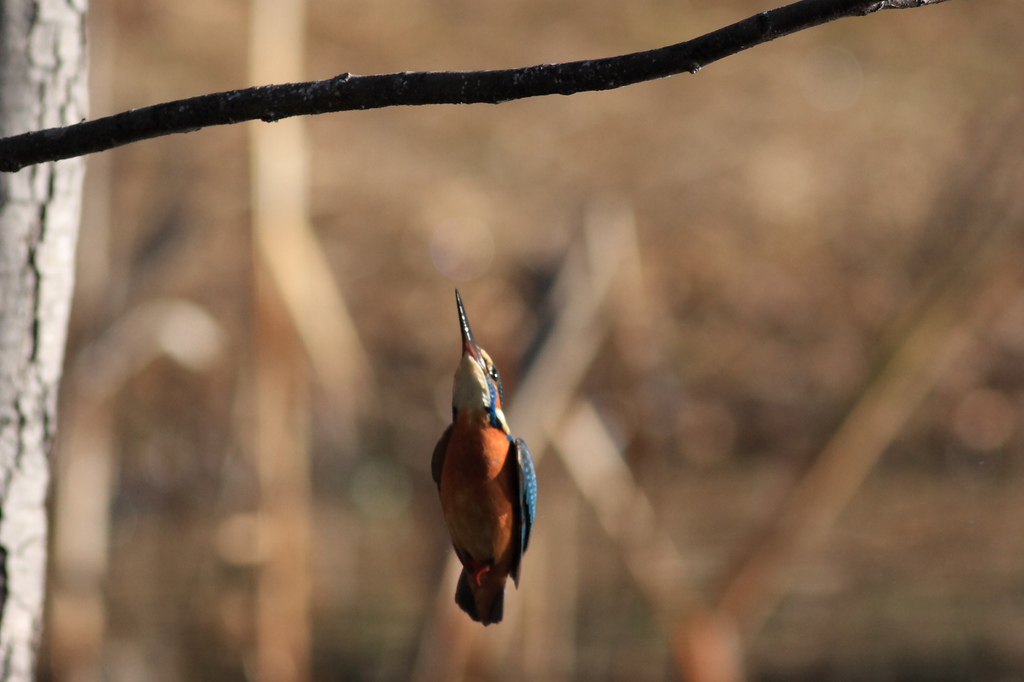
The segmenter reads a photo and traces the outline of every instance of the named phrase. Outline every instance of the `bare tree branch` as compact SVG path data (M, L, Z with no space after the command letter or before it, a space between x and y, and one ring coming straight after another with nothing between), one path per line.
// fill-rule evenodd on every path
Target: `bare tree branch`
M844 17L863 16L884 9L897 9L936 4L945 0L801 0L795 3L764 12L692 40L661 48L613 57L503 70L454 72L409 72L363 76L343 74L327 80L255 87L206 95L149 106L90 121L0 139L0 171L12 172L33 164L84 155L159 136L195 131L204 127L258 119L269 122L293 116L408 105L494 103L537 96L606 90L686 72L695 73L702 67L736 53L783 36Z

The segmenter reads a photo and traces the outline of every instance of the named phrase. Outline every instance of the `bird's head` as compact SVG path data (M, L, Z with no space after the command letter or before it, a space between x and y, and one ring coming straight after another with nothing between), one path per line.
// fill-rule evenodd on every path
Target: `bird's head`
M458 309L463 347L461 360L455 373L452 400L453 416L463 413L483 412L488 414L492 425L509 433L502 409L503 390L499 374L490 357L475 341L465 312L460 294L456 289L456 300Z

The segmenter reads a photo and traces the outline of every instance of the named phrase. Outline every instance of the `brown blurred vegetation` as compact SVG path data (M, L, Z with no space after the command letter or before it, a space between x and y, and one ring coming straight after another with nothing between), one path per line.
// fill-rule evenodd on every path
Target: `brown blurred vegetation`
M478 106L411 108L329 115L310 120L312 222L367 356L359 389L324 385L313 366L307 374L312 508L310 680L395 680L434 675L430 658L461 650L464 679L679 680L675 638L653 594L628 534L616 538L600 496L582 493L568 445L541 449L539 518L519 591L509 590L510 619L451 649L454 581L444 572L450 551L427 461L448 417L449 386L459 350L452 289L460 286L477 336L502 369L512 409L544 415L548 393L517 407L517 394L546 333L565 314L570 264L603 219L620 225L639 265L611 283L610 304L595 307L594 357L571 398L591 407L626 462L658 536L682 558L670 577L687 593L670 615L684 623L697 603L736 614L749 680L1018 680L1024 677L1024 304L1021 186L1024 11L1015 0L958 2L825 25L746 52L699 72L610 92ZM261 489L254 459L256 335L248 128L233 126L146 142L91 158L77 297L63 391L55 509L84 509L55 524L54 580L41 678L74 681L255 680L259 572L269 550L259 544ZM321 0L308 9L307 77L406 70L498 68L610 55L681 41L770 7L756 2ZM247 84L248 5L240 0L97 0L93 5L93 116ZM765 586L746 593L730 580L797 546ZM823 455L854 453L864 479L847 467L830 479L803 478ZM526 418L529 443L559 439Z

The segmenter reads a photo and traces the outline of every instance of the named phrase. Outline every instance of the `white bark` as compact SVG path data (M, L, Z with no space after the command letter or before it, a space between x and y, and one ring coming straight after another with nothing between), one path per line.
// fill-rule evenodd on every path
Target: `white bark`
M61 372L74 273L74 258L84 165L81 158L27 168L15 174L0 175L0 680L33 680L42 612L46 556L47 521L45 504L49 477L49 455L55 431L57 387ZM77 122L86 116L84 0L0 0L0 136Z

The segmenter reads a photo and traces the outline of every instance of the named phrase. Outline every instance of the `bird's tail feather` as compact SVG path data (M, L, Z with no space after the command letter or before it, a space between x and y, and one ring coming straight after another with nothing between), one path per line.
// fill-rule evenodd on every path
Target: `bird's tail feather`
M469 577L464 569L460 574L455 593L455 603L474 620L485 625L502 622L503 613L504 589L498 589L491 602L487 615L482 615L477 605L476 596L471 587ZM481 588L482 591L487 588Z

